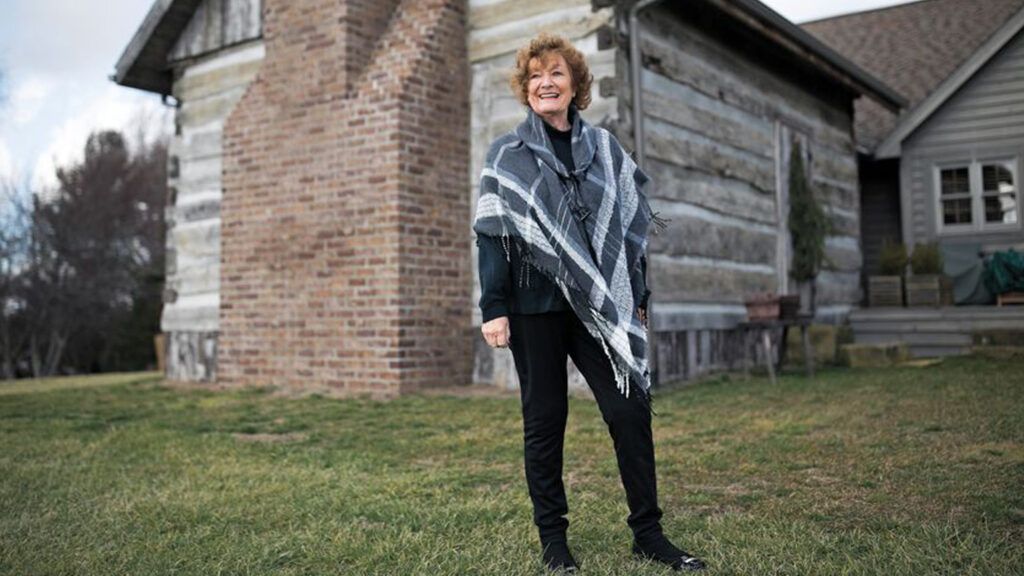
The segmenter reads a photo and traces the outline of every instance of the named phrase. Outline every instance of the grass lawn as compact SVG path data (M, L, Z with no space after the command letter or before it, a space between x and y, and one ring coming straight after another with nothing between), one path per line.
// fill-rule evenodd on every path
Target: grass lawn
M389 402L277 397L264 390L217 392L166 387L154 373L0 384L0 575L281 574L540 575L539 552L522 470L522 444L518 397L413 396ZM840 575L1023 574L1024 570L1024 368L1019 362L962 358L928 367L824 372L814 381L787 375L774 387L764 379L719 378L657 395L654 425L665 530L678 544L709 561L708 575ZM667 575L668 571L630 558L626 507L608 434L592 400L572 399L566 447L566 480L570 506L570 542L585 574Z

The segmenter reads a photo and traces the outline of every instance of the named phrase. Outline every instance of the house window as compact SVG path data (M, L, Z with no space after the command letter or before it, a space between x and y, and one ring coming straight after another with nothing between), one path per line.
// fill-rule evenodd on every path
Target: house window
M963 224L970 224L972 220L971 196L968 167L955 167L941 170L941 199L943 224L947 226Z
M938 167L938 219L940 231L950 232L1004 229L1008 227L1018 228L1019 209L1018 182L1016 160L986 160L963 164Z
M995 223L1012 224L1017 224L1018 208L1017 187L1013 172L1013 166L1011 162L1001 162L989 164L982 164L982 194L984 209L984 223L989 224Z

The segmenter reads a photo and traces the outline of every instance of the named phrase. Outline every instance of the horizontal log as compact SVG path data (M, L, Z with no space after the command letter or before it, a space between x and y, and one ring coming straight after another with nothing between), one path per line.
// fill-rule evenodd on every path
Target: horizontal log
M220 268L219 263L215 265L193 266L178 269L175 275L167 279L167 287L173 289L179 297L186 296L219 292L220 282Z
M200 131L192 130L184 130L181 136L175 138L173 153L178 157L180 162L213 158L221 156L223 151L222 144L222 130L218 127L217 129Z
M862 294L859 272L834 272L825 270L819 273L816 280L817 292L816 296L818 305L853 304L860 302Z
M855 189L858 184L858 166L853 150L846 153L839 153L819 146L812 143L811 148L812 155L811 170L812 177L816 177L847 184Z
M544 31L559 34L576 43L583 37L595 34L598 28L611 22L613 11L610 7L592 13L589 6L585 5L550 14L542 14L500 26L496 26L483 29L470 30L468 41L470 62L474 62L513 52L525 44L539 32Z
M855 213L859 211L860 202L858 194L858 186L856 182L838 182L822 179L819 175L812 174L811 185L817 199L827 207L837 208L844 211Z
M774 265L776 257L776 238L774 233L766 233L762 230L725 224L701 218L670 208L666 210L659 210L660 206L653 208L659 211L661 216L671 219L667 228L658 235L650 235L651 252L673 256L695 256L748 263Z
M651 119L645 123L646 139L645 151L647 156L669 162L680 167L703 171L722 177L741 180L762 191L771 192L775 189L774 163L770 160L710 139L656 119Z
M179 204L173 207L172 212L173 215L168 225L175 225L216 218L220 216L220 199L209 199L204 201Z
M178 123L183 126L199 126L214 122L222 122L234 108L236 104L245 91L245 87L238 87L195 101L182 101L182 105L178 112Z
M847 272L859 272L863 264L863 260L861 252L856 248L830 246L826 243L825 250L826 262L823 267L828 270Z
M710 210L739 218L772 225L776 223L775 203L772 195L757 189L744 181L723 177L693 169L688 169L651 157L647 162L647 171L652 180L648 188L650 198L657 198L671 201L684 202Z
M826 214L828 215L833 234L858 237L860 236L860 223L855 214L849 215L845 213L833 212L826 208Z
M849 113L820 100L810 85L800 86L767 72L764 66L729 48L727 44L712 38L661 9L647 11L642 17L644 24L640 45L650 68L674 80L757 116L774 119L781 118L811 135L813 139L837 150L853 152L854 148L850 132L851 119Z
M222 178L222 159L219 155L203 158L180 162L179 167L179 176L176 185L179 190L179 194L188 194L189 190L220 190Z
M719 100L710 98L700 92L655 73L645 71L643 75L644 95L643 103L645 114L702 135L708 138L771 160L775 149L774 125L771 121L731 106Z
M175 82L173 90L175 98L182 101L191 101L204 98L240 87L246 87L253 79L262 65L262 57L216 68L204 73L186 75Z
M737 269L721 264L690 264L683 260L659 254L652 254L649 272L653 292L657 302L694 302L739 303L752 294L776 289L777 281L775 271L770 269L758 270L753 267L749 269Z
M166 304L161 315L161 330L165 332L188 331L196 330L207 331L214 331L219 329L219 307L215 304L202 307L186 307L173 304Z
M175 248L176 265L179 270L195 266L200 267L219 266L220 258L220 219L211 219L177 226L169 229L170 241Z
M583 6L590 10L590 0L503 0L484 4L470 4L468 18L469 29L474 30L503 25L537 16Z

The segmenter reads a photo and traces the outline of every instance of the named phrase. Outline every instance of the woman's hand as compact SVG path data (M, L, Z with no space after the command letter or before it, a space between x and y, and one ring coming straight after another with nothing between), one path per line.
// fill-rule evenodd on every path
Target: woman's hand
M481 328L482 333L485 340L492 348L503 348L508 346L510 334L509 322L507 316L502 316L489 321L483 324Z
M646 310L645 308L637 308L637 313L642 325L646 328L648 327L648 320Z

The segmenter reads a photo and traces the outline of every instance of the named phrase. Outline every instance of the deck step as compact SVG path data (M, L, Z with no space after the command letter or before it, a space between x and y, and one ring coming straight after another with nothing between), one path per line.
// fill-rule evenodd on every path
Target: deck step
M970 351L974 354L985 357L995 359L1015 359L1017 358L1024 359L1024 346L1002 345L983 345L972 347Z
M866 332L972 332L990 330L1012 330L1021 326L1024 320L1011 318L1003 320L998 319L955 322L947 321L861 321L851 320L851 326L855 332L861 331Z
M928 346L914 345L910 347L910 355L914 358L930 358L965 355L971 352L971 346Z
M1003 345L1018 346L1024 344L1024 308L1016 308L986 306L927 308L880 308L855 310L850 315L850 325L856 344L882 344L892 342L902 342L908 345L910 355L916 358L946 356L972 353L972 347L983 345Z
M854 368L869 367L883 367L895 365L907 361L911 356L907 344L900 342L867 344L859 343L841 345L839 353L840 364Z
M855 342L869 344L900 341L912 346L969 346L973 344L973 340L970 334L944 332L894 332L890 333L874 332L855 332Z

